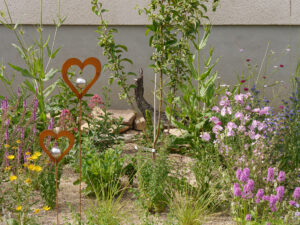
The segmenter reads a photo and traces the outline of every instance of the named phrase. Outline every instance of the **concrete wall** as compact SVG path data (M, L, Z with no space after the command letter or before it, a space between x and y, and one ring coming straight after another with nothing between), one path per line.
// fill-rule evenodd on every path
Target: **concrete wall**
M300 25L300 0L221 0L220 6L215 14L210 14L213 25ZM150 0L102 0L104 7L110 10L106 17L112 25L143 25L148 23L147 19L143 16L139 16L135 7L145 7ZM60 0L61 4L61 15L66 16L67 18L66 24L75 25L94 25L98 24L99 20L91 11L91 0ZM40 10L40 0L7 0L9 7L11 10L14 21L24 24L35 24L39 22ZM51 25L58 12L58 4L59 0L43 0L43 22ZM0 9L4 9L4 3L0 0Z
M215 56L219 56L220 60L216 67L224 83L232 84L236 82L236 74L240 74L247 71L246 59L250 58L252 66L256 64L260 65L264 56L266 47L270 42L270 49L274 51L274 57L275 61L268 62L269 71L261 73L268 76L268 83L272 83L276 80L288 82L289 76L294 70L297 57L299 53L300 26L214 26L208 45L215 48ZM60 68L66 59L72 57L77 57L83 60L88 57L92 56L100 58L104 65L105 59L102 55L102 51L97 45L97 41L96 26L63 26L57 35L56 46L62 46L62 49L50 66ZM149 59L152 51L148 46L148 40L144 37L145 26L117 26L119 32L117 36L117 40L127 45L129 49L128 56L134 61L134 65L127 68L131 71L138 72L138 68L144 68L145 72L145 84L146 88L145 95L148 100L152 102L153 82L154 77L152 70L147 67L151 63ZM16 51L11 45L11 43L16 43L15 37L3 27L0 26L0 60L4 60L5 63L10 62L17 65L22 65L22 61ZM124 108L128 107L126 103L118 101L118 89L117 85L113 85L112 92L112 108ZM90 91L93 93L101 93L101 87L107 84L109 73L105 72L101 76L95 87ZM34 26L25 26L25 34L31 39L32 35L35 31ZM275 67L281 64L285 66L273 74L269 75ZM52 26L45 26L46 33L53 33L54 29ZM1 85L0 95L6 93ZM19 84L21 81L20 77L16 78ZM283 93L287 93L289 90L285 88ZM268 89L268 93L272 94L272 89ZM292 50L286 51L287 47ZM240 49L245 49L241 53Z

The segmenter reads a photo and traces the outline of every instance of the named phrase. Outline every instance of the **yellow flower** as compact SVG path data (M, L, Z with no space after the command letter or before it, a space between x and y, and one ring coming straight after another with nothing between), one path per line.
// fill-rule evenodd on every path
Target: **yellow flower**
M35 165L34 164L30 164L26 167L28 167L28 169L33 171L34 169L35 171Z
M26 152L25 154L26 156L30 156L32 154L30 152Z
M15 146L11 148L13 149L14 150L18 149L19 148Z
M13 175L12 174L9 178L10 181L13 181L17 179L17 176Z
M35 209L34 212L36 214L40 212L40 209Z
M13 155L9 155L8 154L7 159L11 160L15 158L15 156Z
M20 205L16 207L16 209L17 211L21 211L22 209L22 205L21 207Z
M41 156L41 152L34 152L33 156L40 157Z
M26 182L24 183L31 184L32 180L29 178L28 178L24 181Z
M44 205L43 210L47 211L51 209L49 206L45 206Z
M23 173L23 170L21 168L17 171L21 174Z
M12 169L12 166L9 166L5 167L5 169L6 172L10 171L11 167Z
M38 157L35 155L30 156L28 159L31 160L36 160Z
M4 146L5 148L9 148L11 146L9 144L5 144Z
M24 166L25 168L28 167L28 163L24 163Z
M16 143L19 144L22 142L19 140L17 140Z
M40 166L35 166L34 170L37 172L40 172L42 169L42 167Z

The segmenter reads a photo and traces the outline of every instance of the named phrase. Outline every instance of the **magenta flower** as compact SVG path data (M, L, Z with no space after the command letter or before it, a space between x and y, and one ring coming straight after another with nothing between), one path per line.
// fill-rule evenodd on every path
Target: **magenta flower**
M284 182L285 180L285 172L284 171L280 171L278 175L277 180L280 182Z
M251 190L251 193L254 189L254 181L251 179L249 179L246 185L250 192Z
M296 206L297 203L295 201L291 200L289 202L290 207L291 206Z
M279 106L280 109L284 109L284 106L282 105Z
M274 169L272 167L268 168L268 170L267 181L270 182L274 180Z
M242 174L242 170L238 169L237 169L236 173L236 177L239 181L240 179Z
M248 169L250 168L244 168L244 169L240 178L240 182L241 181L246 183L249 177L250 170Z
M264 195L264 189L259 189L257 192L256 197L256 201L258 204L263 197Z
M250 62L251 61L248 57L246 60L246 62Z
M282 64L280 64L280 67L283 68L285 66Z
M249 91L249 88L248 87L244 87L244 91Z
M234 184L233 188L234 196L238 197L242 196L242 192L240 188L238 183L234 183Z
M249 214L246 215L246 220L249 221L251 221L251 215Z
M270 198L269 202L269 206L271 210L271 211L275 212L277 209L276 208L276 204L278 200L278 197L274 195L271 195Z
M242 80L239 82L244 83L246 82L246 80Z
M296 201L297 200L300 198L300 187L298 187L294 190L293 197Z
M207 141L211 140L209 139L211 138L209 133L207 132L205 132L201 135L199 136L203 139L201 140Z
M265 194L262 198L262 200L266 201L270 201L270 196L266 195Z
M276 188L277 195L276 195L279 200L282 201L284 194L284 189L285 191L284 186L280 186Z

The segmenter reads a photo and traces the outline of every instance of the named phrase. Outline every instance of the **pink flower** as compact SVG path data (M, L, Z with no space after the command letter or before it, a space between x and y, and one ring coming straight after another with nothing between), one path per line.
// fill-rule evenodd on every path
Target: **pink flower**
M221 110L221 116L225 116L226 114L226 107L223 107Z
M248 221L251 221L251 215L249 214L247 214L245 219Z
M219 104L221 106L226 106L230 104L230 101L229 101L227 96L223 96L222 95L221 100Z
M231 96L232 95L231 92L226 91L225 93L227 96Z
M259 115L268 115L269 113L270 107L265 107L259 111Z
M78 132L78 128L75 127L74 130L74 132L78 133L76 132Z
M234 131L230 129L230 130L227 131L226 136L230 137L231 136L235 136L235 132Z
M246 110L251 111L251 108L248 104L245 108Z
M230 116L232 113L232 108L231 107L227 107L227 111Z
M243 104L243 95L241 94L237 95L236 94L234 98L236 102L236 103Z
M240 125L238 128L238 131L241 132L245 132L246 130L245 126Z
M95 94L90 100L88 106L91 108L93 108L97 106L103 105L103 103L102 99L99 95Z
M210 118L210 122L211 121L215 124L221 125L220 124L220 120L215 116L214 116Z
M282 64L280 64L280 67L283 68L285 66Z
M207 141L211 140L209 139L211 138L209 133L207 132L205 132L201 135L199 136L203 139L201 140Z
M244 117L243 113L239 112L238 112L235 114L235 118L238 119L242 120Z
M255 135L256 135L254 131L249 131L248 134L250 138L250 139L254 140L255 139Z
M227 129L232 130L232 129L236 129L237 127L237 125L233 122L228 122L227 127Z
M252 110L252 112L259 113L260 111L260 109L258 108L256 108Z
M219 112L220 112L220 110L218 106L213 106L212 109L212 111Z
M240 188L238 183L235 183L233 187L234 196L237 196L238 197L242 195L242 192Z
M284 109L284 106L282 105L279 106L280 109Z
M219 125L215 125L212 130L213 130L213 133L218 134L220 130L221 131L224 129Z
M268 168L267 182L268 181L269 182L274 180L274 169L272 167Z

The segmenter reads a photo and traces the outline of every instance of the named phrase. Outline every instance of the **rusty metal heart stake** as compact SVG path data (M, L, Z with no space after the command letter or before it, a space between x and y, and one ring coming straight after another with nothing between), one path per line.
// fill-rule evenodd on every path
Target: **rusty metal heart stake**
M74 138L73 134L67 131L62 131L57 134L51 130L45 130L39 134L39 143L42 149L49 157L55 164L58 164L66 154L70 151L74 144ZM69 145L67 149L62 152L57 148L52 148L50 152L46 147L44 143L45 138L50 136L53 137L57 140L62 137L66 137L69 141Z
M62 76L66 84L67 84L77 97L79 99L80 99L84 96L97 80L100 76L101 70L101 65L100 61L97 58L91 57L89 58L88 58L83 62L76 58L71 58L66 61L63 65L62 70ZM71 66L75 66L74 65L78 66L81 70L82 71L86 66L90 65L94 66L96 71L94 77L88 85L80 92L77 90L70 80L68 76L68 71Z

